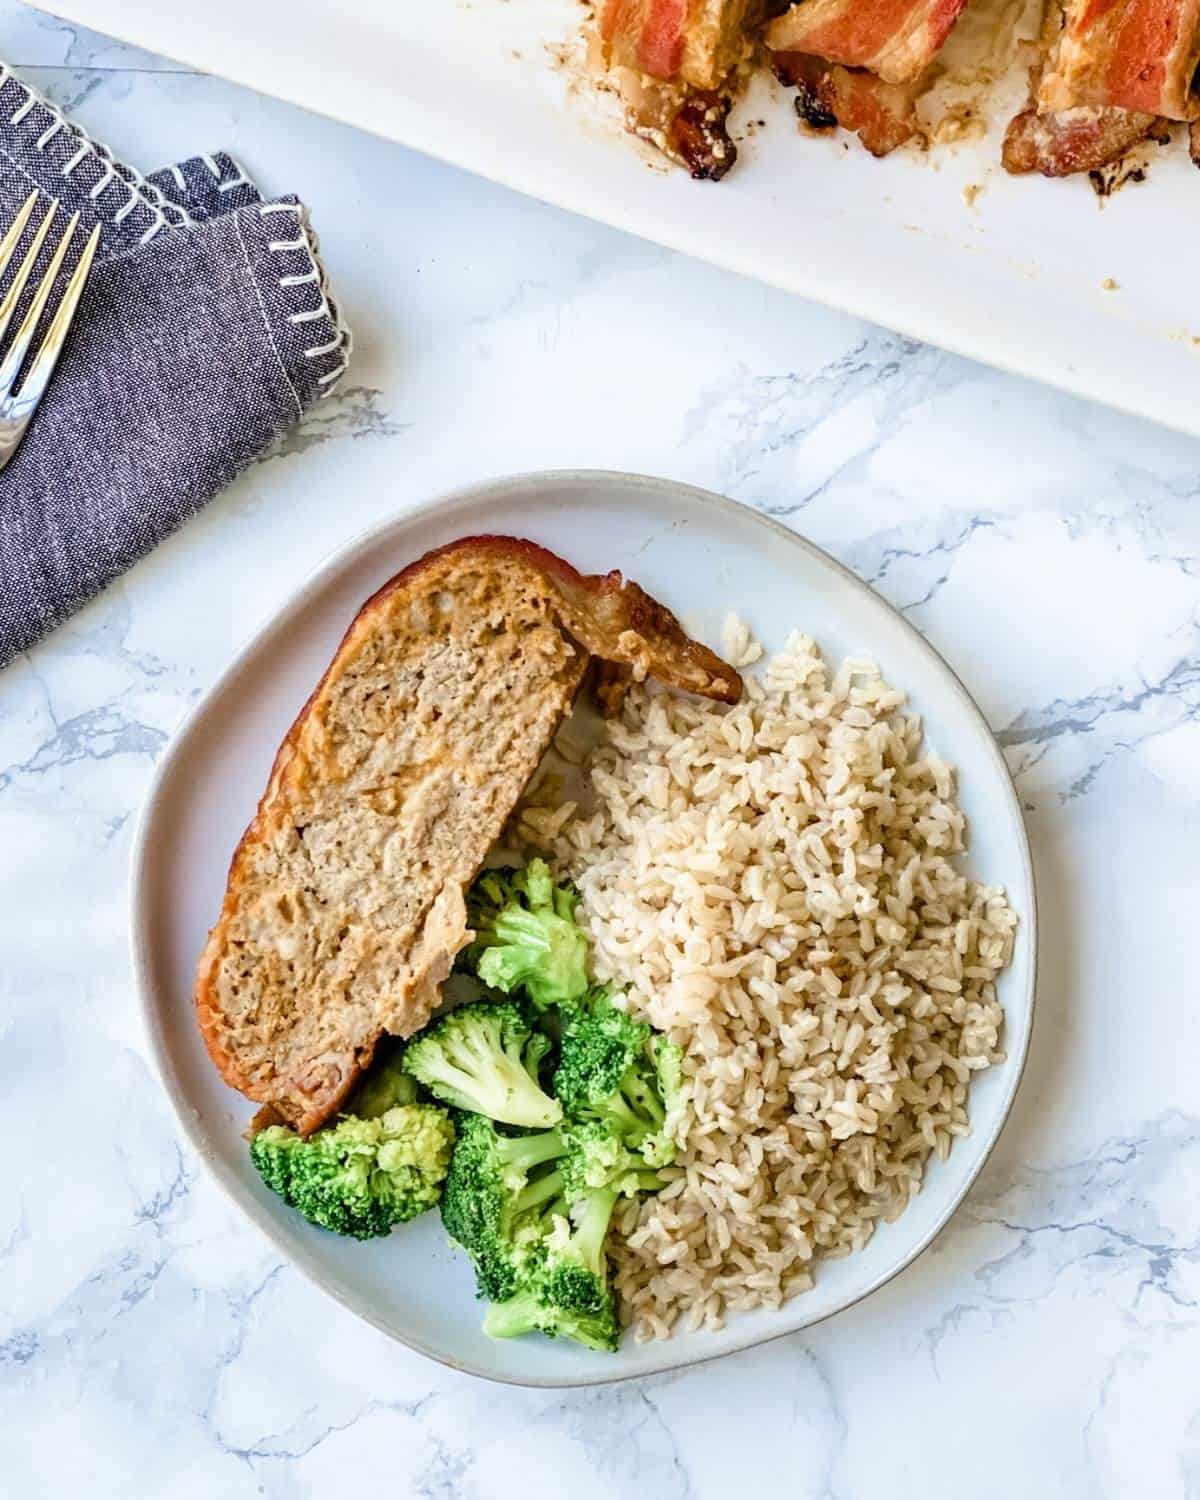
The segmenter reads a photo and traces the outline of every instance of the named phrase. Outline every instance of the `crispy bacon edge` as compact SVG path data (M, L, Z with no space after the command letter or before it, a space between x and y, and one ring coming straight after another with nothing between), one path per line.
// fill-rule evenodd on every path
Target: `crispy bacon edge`
M1044 114L1031 107L1018 114L1008 125L1002 149L1002 164L1009 174L1020 175L1036 172L1053 179L1083 172L1096 172L1118 160L1136 144L1166 129L1157 116L1117 109L1080 108Z
M863 69L851 69L806 54L782 52L773 55L773 69L781 82L798 90L794 108L802 122L812 130L827 130L837 126L856 134L864 148L879 159L918 135L919 125L915 109L917 87L889 84Z
M715 91L687 90L668 124L665 132L668 154L676 157L696 180L720 181L737 161L737 149L728 132L727 121L733 100L730 95Z

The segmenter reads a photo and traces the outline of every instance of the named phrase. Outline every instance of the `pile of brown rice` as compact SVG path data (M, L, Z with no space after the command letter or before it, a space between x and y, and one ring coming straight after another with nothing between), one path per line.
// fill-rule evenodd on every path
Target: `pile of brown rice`
M864 1246L879 1220L894 1220L920 1188L925 1162L968 1131L966 1100L971 1073L999 1060L1003 1015L993 983L1010 958L1016 919L1001 889L973 884L955 866L967 835L950 768L922 746L922 728L871 662L848 659L832 677L811 639L795 635L732 709L637 685L584 764L589 791L578 810L544 777L520 812L521 837L546 849L579 884L598 977L632 985L626 1002L682 1045L690 1107L682 1124L679 1174L660 1194L630 1205L611 1242L622 1304L639 1340L668 1336L682 1314L687 1327L720 1327L729 1310L775 1305L812 1286L816 1259L840 1257ZM762 653L739 622L728 621L724 652L738 666L750 665Z

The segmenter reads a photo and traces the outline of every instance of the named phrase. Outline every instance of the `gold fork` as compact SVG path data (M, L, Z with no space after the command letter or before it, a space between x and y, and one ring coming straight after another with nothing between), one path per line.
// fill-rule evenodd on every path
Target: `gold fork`
M91 267L101 230L94 228L72 273L40 345L26 365L35 332L52 295L79 221L79 213L72 214L34 293L30 305L0 365L0 469L4 468L16 451L47 388L65 342ZM55 199L44 216L0 305L0 341L4 338L60 206ZM40 197L36 190L29 195L0 244L0 278L7 270ZM25 373L19 392L13 390L24 369Z

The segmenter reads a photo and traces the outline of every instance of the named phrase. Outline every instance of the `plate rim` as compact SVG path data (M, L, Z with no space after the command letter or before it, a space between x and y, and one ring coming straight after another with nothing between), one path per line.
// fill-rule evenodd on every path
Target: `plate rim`
M638 473L604 469L529 470L457 486L364 529L311 568L188 709L156 763L138 813L129 863L128 896L130 953L140 1024L154 1070L184 1136L228 1202L261 1234L284 1261L327 1296L389 1338L446 1367L498 1384L534 1389L564 1389L613 1384L704 1364L807 1331L863 1302L923 1256L949 1224L990 1159L1009 1120L1026 1070L1035 1022L1039 957L1039 919L1036 874L1027 828L1013 776L987 718L951 664L904 614L844 564L800 533L747 504L683 482ZM868 1285L820 1315L773 1333L749 1335L726 1348L673 1359L668 1353L681 1347L674 1339L661 1342L662 1360L636 1371L598 1371L595 1379L511 1375L480 1368L400 1333L335 1286L318 1266L284 1248L273 1234L265 1210L244 1200L230 1174L208 1145L207 1133L171 1073L171 1054L158 1016L150 970L148 931L148 842L164 785L191 732L210 705L256 653L305 608L308 598L335 574L394 533L398 535L434 515L468 509L487 500L525 492L535 495L567 484L597 486L608 491L606 498L626 501L662 493L751 522L834 570L846 586L884 606L944 672L948 685L980 731L1005 793L1015 829L1029 911L1018 913L1028 934L1029 960L1025 991L1025 1025L1015 1047L1008 1046L1006 1009L1006 1062L1013 1065L999 1109L976 1161L929 1230L878 1273Z

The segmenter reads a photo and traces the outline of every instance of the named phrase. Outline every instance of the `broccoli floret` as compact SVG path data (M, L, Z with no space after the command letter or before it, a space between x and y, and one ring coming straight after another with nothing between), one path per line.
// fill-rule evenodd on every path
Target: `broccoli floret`
M630 1149L608 1120L590 1119L564 1125L561 1129L566 1146L566 1153L559 1167L567 1200L574 1204L598 1190L612 1188L625 1197L660 1190L665 1180L651 1169L641 1152Z
M533 1331L573 1339L596 1350L615 1351L620 1335L614 1295L609 1280L604 1244L618 1193L610 1187L591 1193L578 1208L573 1224L561 1217L525 1262L516 1293L506 1300L492 1302L484 1321L484 1332L496 1339L514 1337Z
M481 1295L501 1301L511 1298L525 1279L525 1269L571 1205L590 1199L600 1189L628 1195L658 1189L663 1183L640 1156L627 1150L605 1122L591 1121L518 1136L502 1135L492 1122L479 1114L459 1115L457 1138L441 1201L441 1216L448 1233L473 1259Z
M674 1158L675 1115L680 1105L682 1069L679 1049L613 1005L608 990L602 987L593 992L587 1007L569 1015L564 1026L559 1065L554 1078L554 1090L568 1115L584 1120L599 1120L609 1125L627 1148L640 1154L646 1166L667 1166Z
M523 1009L517 1003L480 1001L454 1010L421 1033L404 1050L403 1069L443 1102L505 1123L534 1129L554 1126L562 1117L562 1106L543 1091L537 1075L550 1040L533 1029Z
M436 1106L411 1104L391 1108L379 1118L365 1119L347 1116L305 1138L285 1126L272 1126L259 1132L251 1142L250 1157L267 1185L307 1219L322 1228L361 1239L386 1235L395 1224L414 1218L437 1203L450 1161L455 1131L446 1112Z
M351 1096L343 1112L363 1119L378 1118L396 1106L414 1104L417 1100L417 1086L415 1080L403 1071L403 1049L394 1045L390 1050L376 1057L363 1081Z
M510 994L522 987L539 1011L551 1005L572 1006L587 993L587 939L574 918L579 896L571 887L555 883L546 862L535 858L522 871L488 871L478 878L468 896L469 919L477 936L464 958L467 965L488 986Z
M650 1026L636 1020L612 1004L608 988L601 986L590 992L587 1006L572 1014L565 1021L561 1043L561 1057L554 1079L554 1091L568 1113L594 1112L619 1090L627 1072L643 1063L651 1034Z
M521 1136L503 1136L490 1120L479 1114L465 1113L458 1117L458 1134L441 1202L442 1221L449 1235L469 1253L475 1266L480 1294L500 1301L513 1296L525 1261L552 1226L554 1215L567 1212L559 1166L567 1148L559 1128Z

